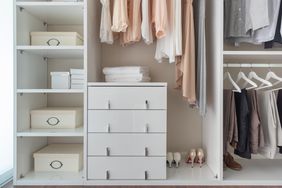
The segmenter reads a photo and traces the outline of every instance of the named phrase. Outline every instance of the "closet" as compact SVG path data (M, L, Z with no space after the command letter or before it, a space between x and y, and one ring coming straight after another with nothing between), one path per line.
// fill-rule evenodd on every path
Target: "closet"
M154 58L156 44L148 45L142 42L124 47L117 43L110 45L100 43L99 32L101 9L100 1L92 0L81 0L70 2L61 2L45 0L15 0L15 63L15 142L14 185L35 185L243 185L247 184L268 185L282 184L281 178L278 176L282 169L281 159L270 161L263 159L258 159L242 162L244 169L239 172L223 169L223 85L224 63L243 63L279 63L281 57L280 48L265 50L259 47L241 45L237 47L224 41L224 4L223 0L206 0L207 82L207 114L202 118L196 109L191 109L183 99L180 92L175 89L175 65L167 63L157 63ZM94 143L108 136L103 126L100 130L96 130L88 123L96 120L89 110L96 110L95 105L101 101L92 96L90 91L100 87L115 90L120 87L130 90L139 87L149 88L160 87L167 88L167 98L166 105L158 107L166 112L166 126L160 126L159 131L166 135L165 152L181 152L183 159L179 168L165 168L160 171L167 176L154 181L147 178L136 180L125 179L121 180L105 179L106 172L102 174L103 178L99 180L89 178L100 160L90 160L88 156L89 152L99 155L99 152L107 152L96 147L92 147ZM79 172L34 172L33 153L52 143L60 143L83 144L83 169ZM30 129L30 110L37 109L44 107L82 107L84 112L83 127L72 130L36 130ZM152 82L130 85L105 83L102 73L102 67L119 66L127 66L129 65L143 65L149 67ZM77 46L30 46L30 35L31 31L67 31L78 32L84 39L83 45ZM78 68L83 69L87 72L84 89L70 89L64 90L50 89L50 71L67 71L72 68ZM187 152L192 148L202 147L205 151L206 157L205 165L201 168L197 166L191 169L191 165L185 163ZM151 161L151 165L139 159L142 166L163 165L164 160ZM128 155L133 155L140 151L124 149ZM125 158L120 160L126 164L114 166L119 169L127 166ZM130 110L130 106L117 102L124 106L124 110ZM163 134L159 136L158 141L164 142ZM237 71L230 68L229 72L234 75ZM130 137L132 135L128 134L122 138ZM110 129L115 132L114 127ZM121 143L123 139L118 139ZM129 161L129 165L134 165ZM96 133L100 131L104 133Z

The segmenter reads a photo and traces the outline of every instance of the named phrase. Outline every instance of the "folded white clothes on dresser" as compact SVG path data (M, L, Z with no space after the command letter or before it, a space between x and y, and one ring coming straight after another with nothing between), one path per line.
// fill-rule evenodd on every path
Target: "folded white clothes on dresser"
M103 73L106 75L117 74L121 75L119 74L136 74L145 73L149 73L149 69L148 67L138 66L123 66L119 67L107 67L103 68Z
M151 80L151 78L149 77L145 77L141 76L141 77L136 76L124 78L112 76L106 76L105 79L106 82L150 82Z

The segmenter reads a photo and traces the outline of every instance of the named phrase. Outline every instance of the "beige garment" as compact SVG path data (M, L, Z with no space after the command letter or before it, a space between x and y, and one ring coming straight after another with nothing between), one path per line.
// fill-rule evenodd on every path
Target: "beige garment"
M195 33L194 28L193 5L193 0L184 0L184 4L183 5L184 9L183 14L184 25L183 30L183 43L184 47L183 50L183 54L180 61L177 61L176 66L176 80L177 88L182 89L182 94L186 101L187 100L189 104L195 106L196 104L196 78L195 55Z
M128 0L128 20L129 18L128 26L126 32L122 33L121 34L120 38L121 40L121 44L123 45L131 43L140 41L141 39L141 0Z
M127 0L114 0L113 7L113 13L112 24L111 30L115 32L125 32L128 26L128 13Z
M113 37L113 33L111 29L111 19L110 0L100 0L100 1L102 5L101 15L100 28L100 41L103 43L113 44L114 40Z
M172 1L170 0L152 0L152 23L154 24L155 32L155 36L159 39L165 36L166 36L168 20L168 16L167 11L168 11L167 6L167 1Z

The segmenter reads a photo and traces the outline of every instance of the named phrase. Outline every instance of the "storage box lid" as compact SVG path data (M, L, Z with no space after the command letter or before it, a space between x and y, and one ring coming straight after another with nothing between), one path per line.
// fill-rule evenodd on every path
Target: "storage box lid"
M50 75L53 76L68 76L71 74L68 72L50 72Z
M43 113L50 112L55 112L53 111L60 112L81 112L82 110L82 108L80 107L46 107L48 108L44 108L32 110L31 111L32 115L34 113L40 113L45 112Z
M33 156L36 157L50 155L82 155L83 151L83 144L51 144L47 146L34 153Z
M58 36L56 37L63 36L71 36L76 37L82 40L83 40L83 38L79 33L75 32L32 32L29 34L33 37L34 36Z

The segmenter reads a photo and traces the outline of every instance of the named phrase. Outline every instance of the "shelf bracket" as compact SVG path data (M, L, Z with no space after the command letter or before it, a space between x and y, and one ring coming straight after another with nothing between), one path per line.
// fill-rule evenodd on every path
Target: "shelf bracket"
M24 52L24 50L20 50L20 54L23 54Z
M23 7L19 7L20 12L21 12L25 9Z
M23 96L23 93L18 94L21 96Z

